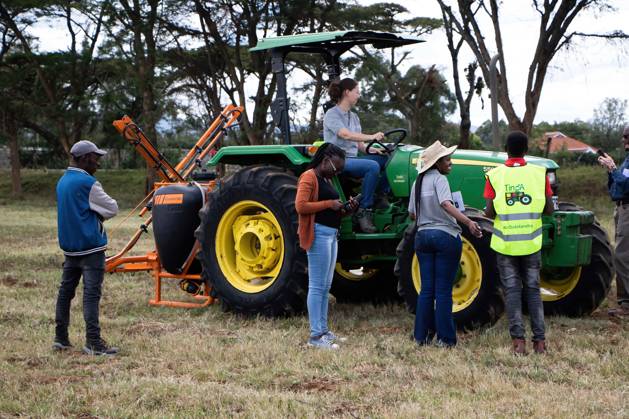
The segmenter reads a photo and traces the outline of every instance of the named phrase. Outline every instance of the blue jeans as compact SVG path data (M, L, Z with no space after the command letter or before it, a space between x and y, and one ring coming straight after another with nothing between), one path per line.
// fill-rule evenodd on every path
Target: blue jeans
M310 337L317 338L328 332L328 309L329 293L335 269L338 248L337 233L337 229L315 223L315 237L310 249L307 251L309 282L307 300L307 304L310 326Z
M363 180L361 194L362 192L362 198L360 202L360 208L369 208L373 206L374 200L374 193L377 187L382 192L388 192L389 187L384 168L387 161L387 157L383 155L363 155L365 156L346 158L345 165L343 173L353 177L362 178Z
M539 273L541 268L541 250L530 255L522 256L512 256L497 254L497 263L504 291L506 310L508 316L510 336L514 339L524 339L525 335L522 314L522 295L523 291L527 303L534 341L545 341L545 331L543 303L541 298Z
M81 277L83 275L83 314L86 326L86 342L94 342L100 340L99 313L99 305L104 275L105 261L105 252L101 251L83 256L66 256L63 265L63 272L56 305L56 338L62 341L68 340L68 329L70 322L70 306Z
M421 288L417 302L414 338L419 344L429 344L436 334L439 341L444 344L450 346L456 345L457 340L455 324L452 313L452 293L453 283L459 266L462 249L462 242L459 236L455 237L445 232L435 229L417 231L415 242L415 250L420 264L421 282Z

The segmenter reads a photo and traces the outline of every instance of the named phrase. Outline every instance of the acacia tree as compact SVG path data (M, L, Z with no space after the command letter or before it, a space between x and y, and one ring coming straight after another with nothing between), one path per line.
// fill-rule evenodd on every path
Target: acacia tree
M12 79L15 72L13 68L7 64L5 59L8 55L10 50L14 48L16 39L14 35L6 24L0 25L1 38L0 43L0 96L4 105L0 109L0 131L6 139L9 146L11 172L12 192L13 196L19 197L22 192L21 184L20 163L18 140L18 132L17 119L12 104L12 88L14 84Z
M103 18L103 3L50 1L34 7L28 3L22 7L18 4L13 8L7 8L0 4L0 18L2 22L19 42L20 49L26 59L27 67L31 67L36 74L38 82L36 88L41 90L41 96L44 100L42 105L41 100L34 104L39 106L45 123L41 123L42 118L34 118L29 115L18 114L21 125L38 133L51 142L53 146L60 146L67 156L72 145L79 140L88 128L86 121L91 112L90 103L94 96L97 84L95 54L95 49L101 33ZM43 54L33 50L30 37L24 32L38 14L64 21L70 41L67 51Z
M487 40L491 37L495 43L495 53L499 54L498 94L497 98L511 129L516 129L529 133L532 127L540 99L545 78L550 63L558 51L567 46L576 36L595 36L609 39L616 38L627 38L626 34L620 31L598 34L590 34L573 31L570 28L576 17L589 10L603 10L612 8L608 0L532 0L532 6L540 16L537 43L529 68L524 96L526 108L523 117L518 116L511 101L500 21L500 0L457 0L454 6L447 4L445 0L437 0L443 13L453 27L463 38L475 56L486 83L489 82L492 53ZM482 15L488 17L492 23L493 36L482 30L479 24L479 19Z

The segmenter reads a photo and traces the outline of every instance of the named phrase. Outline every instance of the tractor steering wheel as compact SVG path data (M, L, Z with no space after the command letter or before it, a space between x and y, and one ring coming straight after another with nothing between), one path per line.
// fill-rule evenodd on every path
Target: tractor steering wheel
M393 129L386 132L384 134L385 137L389 137L391 135L399 133L399 137L391 144L387 146L378 140L376 139L370 141L367 145L365 151L366 154L378 154L376 153L370 153L370 149L373 145L377 145L381 146L385 153L389 154L393 152L405 137L407 136L408 132L405 128L398 128L397 129Z

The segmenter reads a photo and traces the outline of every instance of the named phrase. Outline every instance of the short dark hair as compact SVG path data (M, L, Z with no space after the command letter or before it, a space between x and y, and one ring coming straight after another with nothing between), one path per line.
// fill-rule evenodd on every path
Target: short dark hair
M336 156L344 160L346 156L345 151L336 145L331 143L325 143L319 146L308 167L309 169L317 167L327 157Z
M520 131L513 131L508 134L505 148L509 156L516 157L523 157L528 150L528 136L524 132Z
M358 83L354 80L350 78L345 78L341 80L336 79L331 82L328 88L328 92L331 99L334 103L338 103L342 99L344 90L352 90L356 87Z

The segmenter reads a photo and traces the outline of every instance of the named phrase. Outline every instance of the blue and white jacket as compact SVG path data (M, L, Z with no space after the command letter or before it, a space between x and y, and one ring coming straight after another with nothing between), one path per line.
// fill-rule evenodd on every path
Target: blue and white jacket
M117 202L104 192L101 184L91 175L82 169L74 167L69 167L56 185L58 217L58 234L59 244L65 255L70 256L81 256L105 250L107 243L107 236L102 221L111 218L117 214L118 210Z
M611 198L615 201L625 200L629 200L629 152L628 152L625 159L620 167L619 167L608 174L608 187Z

